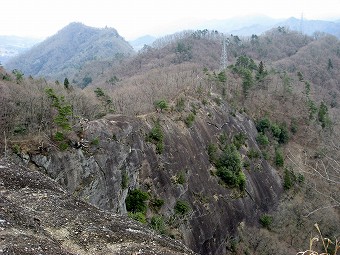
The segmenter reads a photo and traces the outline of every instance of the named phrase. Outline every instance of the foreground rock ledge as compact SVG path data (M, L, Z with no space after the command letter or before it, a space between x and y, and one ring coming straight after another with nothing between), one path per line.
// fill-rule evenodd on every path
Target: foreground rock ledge
M181 243L166 237L158 235L144 226L125 217L106 212L84 202L76 199L64 190L54 181L40 172L16 165L4 159L0 159L0 254L42 254L46 255L75 254L195 254Z

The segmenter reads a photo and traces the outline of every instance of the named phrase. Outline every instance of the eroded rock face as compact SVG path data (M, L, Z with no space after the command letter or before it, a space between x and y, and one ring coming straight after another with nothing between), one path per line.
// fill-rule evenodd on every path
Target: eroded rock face
M262 158L258 159L249 170L243 169L247 178L246 193L241 197L238 193L219 184L219 178L211 174L212 167L207 152L208 143L216 143L220 134L225 133L229 138L240 132L246 135L247 139L246 145L241 148L242 155L246 155L249 148L259 150L255 140L257 132L253 122L242 114L230 115L228 108L222 106L218 108L200 108L196 116L193 126L189 128L172 113L156 113L145 116L128 117L122 116L108 116L102 119L88 122L83 128L83 135L86 142L84 147L63 152L54 151L46 154L30 155L30 162L57 181L70 192L96 206L103 209L122 214L126 214L125 201L129 189L141 188L149 192L153 196L163 199L165 203L159 213L168 217L174 214L174 206L178 200L186 200L190 205L192 210L186 221L179 224L180 236L189 247L202 254L223 254L226 250L225 239L233 235L241 222L251 225L257 224L259 216L263 213L275 207L282 190L280 179L275 170ZM164 134L164 152L157 155L154 144L147 142L145 138L152 127L158 118ZM180 172L184 175L185 181L181 185L173 181ZM122 184L123 175L128 176L128 183L125 188Z
M0 158L0 254L15 254L19 255L38 254L54 255L93 254L195 254L181 243L167 237L158 235L144 226L126 217L104 211L77 199L63 189L56 182L40 172L16 165Z

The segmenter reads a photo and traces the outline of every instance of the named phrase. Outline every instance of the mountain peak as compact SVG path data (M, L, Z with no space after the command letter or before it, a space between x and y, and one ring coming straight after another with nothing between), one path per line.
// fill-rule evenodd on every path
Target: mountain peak
M88 26L81 22L72 22L60 30L58 31L61 32L68 31L91 30L99 31L103 30L108 31L110 30L116 32L118 36L118 33L116 29L109 27L99 28Z
M118 33L116 29L112 28L96 28L87 26L79 22L72 22L58 32L27 52L9 61L6 65L6 69L20 69L27 75L40 76L44 76L55 79L63 79L67 76L72 76L88 63L94 60L109 60L114 61L116 55L129 55L133 53L132 47Z

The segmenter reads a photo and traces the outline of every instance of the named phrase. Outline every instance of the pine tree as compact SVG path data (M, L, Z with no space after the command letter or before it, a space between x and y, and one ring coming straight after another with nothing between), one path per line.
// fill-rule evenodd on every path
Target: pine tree
M331 59L329 59L328 62L328 68L327 66L328 71L331 69L333 69L333 65Z
M324 128L330 125L330 119L328 113L328 108L324 102L321 102L318 113L318 120L320 121L322 128Z
M258 72L260 75L264 73L265 69L264 71L264 65L262 61L260 61L258 69Z
M64 85L65 89L69 89L69 83L68 78L65 78L64 81Z

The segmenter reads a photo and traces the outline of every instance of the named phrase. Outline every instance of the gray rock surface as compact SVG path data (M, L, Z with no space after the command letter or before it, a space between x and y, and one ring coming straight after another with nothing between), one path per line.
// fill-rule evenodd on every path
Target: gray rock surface
M63 152L54 150L47 153L30 155L30 166L46 173L58 182L71 193L100 208L121 214L126 214L125 201L128 191L138 188L148 191L151 196L162 198L165 202L159 213L170 219L174 214L174 207L177 200L186 200L190 205L192 210L185 220L178 224L179 233L175 236L181 239L193 250L202 254L223 254L226 250L225 239L234 235L238 226L242 223L249 225L256 225L260 216L276 207L282 191L282 184L276 170L272 168L266 160L261 157L252 162L250 169L242 169L247 178L246 193L241 195L233 189L229 189L220 184L219 178L211 173L213 167L209 161L207 150L208 143L217 143L219 137L223 132L230 140L234 134L243 133L247 138L246 144L240 149L244 159L250 148L259 150L256 140L257 133L254 123L246 116L238 113L229 115L230 109L223 105L220 107L202 107L198 109L193 126L189 128L182 122L180 113L153 113L148 115L132 117L117 115L110 115L98 120L88 122L82 127L83 147L77 149L73 148ZM155 145L146 141L146 137L158 118L164 134L164 153L156 154ZM177 184L173 181L180 172L185 174L185 183ZM126 188L122 188L122 179L124 175L128 175L128 184ZM150 209L146 215L153 215Z
M53 180L40 172L23 167L0 158L0 254L23 255L33 254L56 255L66 255L77 254L81 255L94 254L169 254L195 254L181 243L167 237L158 235L141 224L126 217L101 210L83 201L76 199Z

